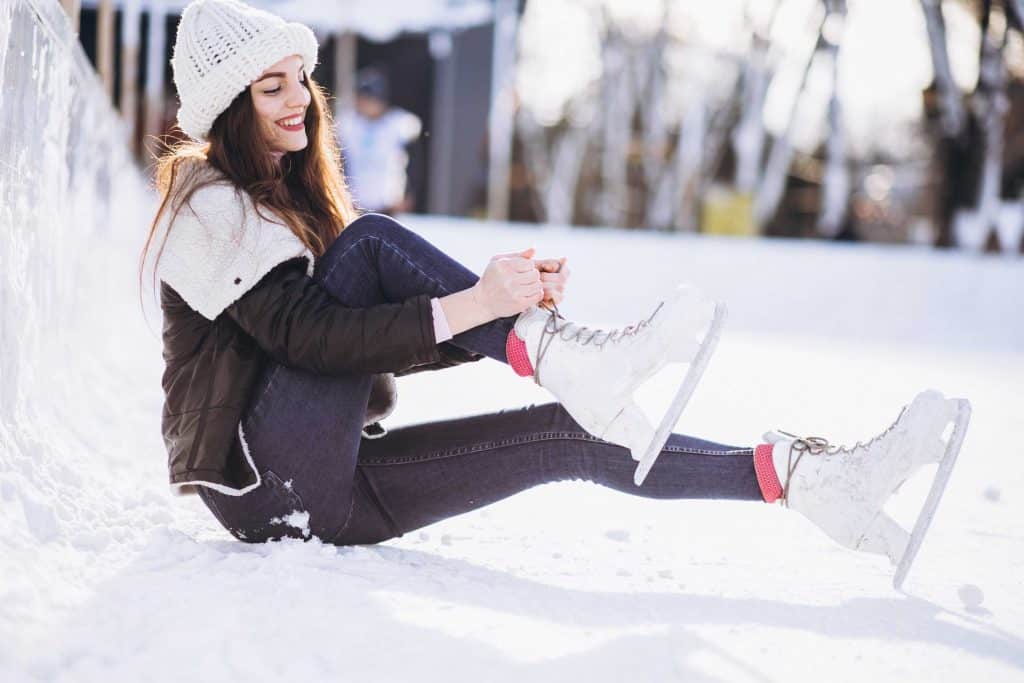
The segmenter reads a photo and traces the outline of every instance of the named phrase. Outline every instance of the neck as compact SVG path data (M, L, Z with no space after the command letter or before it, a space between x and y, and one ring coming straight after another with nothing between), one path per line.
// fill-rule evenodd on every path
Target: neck
M280 163L282 157L284 156L285 152L281 151L271 151L270 153L272 157L276 163Z

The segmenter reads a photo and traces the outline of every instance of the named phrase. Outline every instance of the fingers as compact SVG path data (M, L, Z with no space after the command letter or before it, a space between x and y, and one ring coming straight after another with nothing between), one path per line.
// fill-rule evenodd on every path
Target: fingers
M565 258L553 262L559 264L562 268L557 272L541 272L540 277L541 283L544 290L544 301L552 302L556 304L560 304L564 300L565 288L569 275L569 270L565 263Z
M519 256L505 256L500 258L496 257L492 260L499 268L509 273L524 273L537 272L533 264L532 260Z
M545 285L543 288L543 300L557 304L560 304L564 299L564 289L555 286Z
M517 258L524 259L532 259L535 252L535 248L531 247L527 249L519 252L508 253L492 256L490 260L509 259Z
M534 263L537 269L543 272L558 272L566 270L565 263L567 259L565 256L558 259L534 259Z
M562 257L555 259L531 259L536 250L532 247L520 252L500 254L491 257L491 261L499 260L506 262L514 268L516 272L526 272L528 262L530 267L542 272L555 273L564 273L568 275L568 269L566 265L567 257Z
M503 288L508 296L517 301L529 303L534 303L542 299L544 295L539 273L531 264L525 272L518 272L514 271L506 273L503 277Z
M543 288L539 286L528 286L524 287L520 287L509 293L510 298L516 302L520 306L519 313L529 305L538 303L543 300L545 296Z
M521 300L527 300L534 303L544 299L545 295L545 290L538 281L532 283L528 283L516 285L510 293L515 298Z
M557 304L563 302L566 285L570 272L566 264L566 257L554 259L532 259L536 249L532 247L518 252L499 254L492 257L488 270L492 272L491 281L502 293L494 295L504 299L509 305L517 308L520 312L529 306L544 302Z
M534 269L530 269L529 271L523 272L518 272L511 276L509 280L510 283L517 286L539 286L541 282L538 272Z

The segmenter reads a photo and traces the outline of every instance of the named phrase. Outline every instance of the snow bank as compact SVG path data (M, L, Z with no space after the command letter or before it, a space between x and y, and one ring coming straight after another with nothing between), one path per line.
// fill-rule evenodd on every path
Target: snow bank
M126 439L117 429L120 398L108 393L105 364L119 352L119 315L125 315L129 292L124 281L111 277L110 260L126 258L124 242L137 228L135 207L150 201L128 157L125 134L58 3L17 0L0 4L0 71L3 99L0 111L0 295L0 444L0 620L32 634L33 616L47 600L46 586L52 582L65 583L78 569L44 562L55 548L103 548L113 537L107 521L118 516L126 500L111 501L106 493L115 486L117 463L105 460L106 445ZM125 306L107 311L96 302L125 301ZM11 641L0 637L0 663ZM86 421L80 417L85 408L93 415Z

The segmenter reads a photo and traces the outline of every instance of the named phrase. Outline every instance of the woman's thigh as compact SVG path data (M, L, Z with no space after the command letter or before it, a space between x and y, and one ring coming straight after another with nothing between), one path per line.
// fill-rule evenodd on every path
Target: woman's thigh
M249 451L262 480L261 485L241 496L233 496L200 487L201 497L221 523L239 539L256 542L285 536L328 540L343 528L353 509L353 478L370 385L370 375L359 374L338 376L321 375L271 362L264 373L241 423Z

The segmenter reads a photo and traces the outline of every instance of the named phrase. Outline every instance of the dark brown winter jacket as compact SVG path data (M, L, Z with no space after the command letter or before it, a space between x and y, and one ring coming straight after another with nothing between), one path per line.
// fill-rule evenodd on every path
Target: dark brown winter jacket
M163 436L169 455L170 483L181 484L202 481L241 490L256 484L256 475L248 463L237 429L255 383L269 360L323 374L362 372L407 374L414 371L438 369L481 358L447 343L435 344L430 297L424 294L400 303L354 309L343 306L305 273L306 259L298 257L277 266L212 322L190 308L170 286L161 282L165 371L162 382L166 397L162 421ZM373 422L380 412L391 412L388 377L378 375L365 423Z
M289 252L302 254L304 249L284 226L244 218L248 232L240 238L233 208L221 206L227 195L223 188L200 196L195 209L175 221L162 257L160 293L163 313L164 403L161 428L168 455L170 483L179 493L193 493L195 484L207 485L225 493L239 495L260 485L239 424L259 378L270 361L327 375L360 372L375 374L365 425L391 412L395 400L394 375L442 368L482 358L448 343L436 344L430 299L426 293L403 302L347 309L311 277L312 256L308 254L281 258Z

